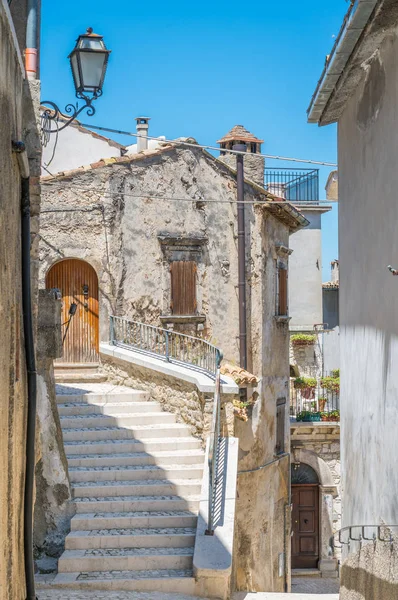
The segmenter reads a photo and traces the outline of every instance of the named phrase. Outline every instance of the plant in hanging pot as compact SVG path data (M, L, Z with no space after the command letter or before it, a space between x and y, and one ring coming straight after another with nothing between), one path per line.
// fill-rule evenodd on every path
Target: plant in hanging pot
M296 417L296 421L307 422L317 422L321 421L321 412L302 411L298 413Z
M315 398L315 390L317 383L316 378L303 377L299 377L294 380L294 387L300 391L302 398L306 399L311 400Z
M293 347L301 347L314 345L316 341L316 337L315 335L303 334L295 334L291 336L290 340Z
M340 378L338 377L332 377L329 376L321 378L320 383L321 387L325 390L326 390L335 394L339 394L340 392Z

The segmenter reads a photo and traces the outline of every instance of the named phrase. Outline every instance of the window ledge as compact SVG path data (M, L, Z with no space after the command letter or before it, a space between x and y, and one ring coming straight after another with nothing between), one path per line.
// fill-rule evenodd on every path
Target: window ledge
M162 324L167 323L181 324L192 323L203 323L207 320L205 315L161 315L160 318Z
M282 316L283 315L275 315L274 318L277 323L289 323L289 322L291 319L292 318L286 315Z

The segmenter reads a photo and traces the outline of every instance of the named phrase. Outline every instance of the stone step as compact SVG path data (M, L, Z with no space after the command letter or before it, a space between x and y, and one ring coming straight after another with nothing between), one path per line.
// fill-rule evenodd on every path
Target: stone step
M65 442L65 431L64 434L64 446L67 457L81 457L90 456L94 454L105 455L126 453L133 454L146 452L155 455L155 453L173 451L180 452L197 450L201 450L201 444L200 440L192 437L169 437L162 439L157 439L143 438L139 440L122 440L86 441L84 442L79 439L77 441Z
M196 583L192 571L188 569L180 570L156 570L99 572L83 573L79 572L69 573L59 573L53 581L53 586L60 589L68 588L68 595L59 600L82 600L82 596L74 596L72 589L83 590L87 593L91 590L95 590L92 600L107 600L108 596L102 596L101 590L113 591L118 590L117 600L201 600L195 594ZM123 591L130 592L149 592L150 596L135 595L119 596ZM58 595L45 596L43 600L58 600ZM39 591L39 600L41 596Z
M98 497L79 497L75 499L76 513L80 514L95 513L129 513L132 511L138 512L145 511L149 512L166 511L189 511L197 515L199 504L200 496L197 494L182 498L175 495L153 496L138 496Z
M99 403L94 404L71 402L58 404L58 411L60 416L95 415L109 415L107 416L121 415L135 413L162 413L161 405L158 403L146 401L142 402L137 401L135 402L118 402Z
M80 383L78 384L87 383L100 383L107 382L108 377L104 374L97 372L92 373L88 372L89 373L70 371L69 373L66 369L65 371L55 371L54 377L56 383Z
M72 483L91 482L107 482L122 482L154 479L160 481L172 479L200 479L203 474L203 465L169 465L165 466L141 465L137 466L105 467L79 467L69 468L69 475Z
M185 425L177 423L165 424L143 426L125 426L124 428L116 427L105 427L89 428L81 427L67 428L63 429L63 437L64 441L96 441L103 440L108 441L112 439L122 440L123 439L139 439L177 437L187 437L190 432L189 427Z
M65 550L109 548L152 548L159 547L164 548L168 547L170 548L193 547L195 543L195 538L196 528L188 528L179 527L175 528L157 528L109 529L74 531L68 534L65 540Z
M94 405L98 404L117 403L131 403L147 401L150 399L149 393L141 390L134 390L118 392L117 391L98 393L88 391L86 392L79 388L74 388L65 386L61 394L58 390L56 397L58 404L70 403Z
M58 573L75 572L114 571L152 570L157 569L167 570L168 569L191 569L194 547L184 548L157 548L137 548L125 549L115 548L111 549L73 550L65 550L58 562Z
M72 487L73 498L94 498L98 497L105 498L110 497L117 500L118 497L133 496L159 496L176 495L181 496L188 495L195 495L200 493L202 480L187 479L165 480L154 480L122 481L99 482L79 482Z
M131 413L125 415L117 415L113 416L92 414L88 415L62 416L60 419L62 429L74 428L76 427L83 428L112 427L116 426L122 428L132 426L154 425L173 424L177 421L174 414L164 412L148 413Z
M139 512L115 513L106 513L76 514L71 521L71 531L85 531L124 528L122 529L137 528L157 528L180 527L196 527L197 521L197 515L189 511L160 511L156 512L144 511Z
M204 453L199 449L187 450L164 451L159 451L151 453L144 452L126 453L78 455L68 453L68 464L71 470L75 467L89 467L91 466L100 467L148 465L158 465L160 466L174 464L194 464L203 465L204 459Z

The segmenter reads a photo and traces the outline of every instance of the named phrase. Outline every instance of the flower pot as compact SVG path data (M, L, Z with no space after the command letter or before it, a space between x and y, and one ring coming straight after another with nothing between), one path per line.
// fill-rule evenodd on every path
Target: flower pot
M304 387L302 388L301 389L301 394L302 398L309 400L311 400L315 398L315 388L308 387Z
M304 416L302 420L304 422L320 422L321 420L321 415L318 413L312 413L314 414L309 414Z
M325 398L319 398L318 401L319 406L319 410L320 412L324 412L325 411L325 407L327 403L327 399Z

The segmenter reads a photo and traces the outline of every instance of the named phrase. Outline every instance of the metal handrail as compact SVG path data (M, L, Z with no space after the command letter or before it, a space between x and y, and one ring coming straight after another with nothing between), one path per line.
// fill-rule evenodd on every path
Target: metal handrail
M398 529L398 525L378 524L379 525L371 524L366 525L350 525L343 528L333 534L330 539L330 546L333 552L333 554L336 547L336 537L338 537L338 543L342 546L348 546L348 550L352 542L359 542L360 546L364 542L378 542L393 544L394 540L391 530L387 539L383 534L383 530L387 530ZM369 535L369 530L374 530L371 538ZM355 529L356 534L352 533Z
M208 502L208 527L205 533L207 535L214 535L214 515L215 503L218 479L217 474L217 466L219 453L220 435L221 396L221 380L220 369L221 357L220 355L216 375L212 421L209 443L208 458L209 483Z
M214 399L212 421L209 444L208 463L209 471L208 519L208 528L205 535L214 535L214 517L218 478L217 474L218 460L220 453L221 380L221 363L223 355L220 349L206 341L195 337L120 317L110 316L110 341L112 345L130 348L148 354L162 357L169 362L186 365L193 369L203 372L215 378Z
M127 319L123 317L110 316L110 344L117 346L131 348L137 351L157 357L162 357L168 362L182 365L216 378L217 371L222 353L217 347L205 340L166 329Z

